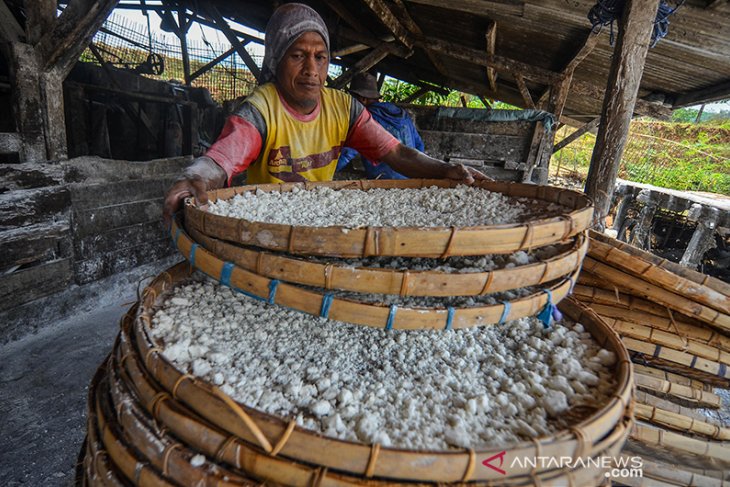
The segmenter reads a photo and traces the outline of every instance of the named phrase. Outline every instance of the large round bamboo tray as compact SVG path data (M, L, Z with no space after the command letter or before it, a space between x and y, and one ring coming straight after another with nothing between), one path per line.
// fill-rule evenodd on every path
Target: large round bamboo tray
M637 403L651 406L655 406L664 410L669 411L686 416L718 426L723 427L722 421L705 414L700 408L705 407L696 403L689 407L674 401L675 397L671 397L671 400L660 397L661 395L656 395L637 388L635 395Z
M642 478L626 479L621 479L622 483L632 486L661 487L665 486L672 487L730 487L730 482L724 481L722 477L722 472L712 471L703 471L700 473L690 470L686 466L659 462L642 457ZM626 459L630 459L633 455L625 454L621 456ZM633 481L640 482L643 480L644 483L630 483Z
M654 455L667 458L673 463L678 464L692 465L695 467L716 470L725 470L730 469L730 444L710 440L691 437L680 433L637 422L633 427L630 437L630 443L627 448L631 451L639 450L643 455L650 452ZM638 446L634 446L634 442L638 443Z
M718 298L725 304L725 313L730 313L730 284L718 279L673 262L590 229L589 235L597 250L597 255L613 252L605 248L605 244L653 266L634 267L630 270L637 272L655 284L664 285L668 288L702 301L712 306L712 298Z
M636 418L642 420L670 429L681 432L699 436L718 441L726 441L730 440L730 429L675 412L671 411L655 406L645 404L637 403L635 408Z
M261 412L236 403L216 388L196 378L183 374L168 362L160 352L160 345L150 337L151 313L163 292L188 277L188 266L181 264L168 270L153 281L143 294L140 314L133 327L132 336L134 347L129 358L121 360L126 364L140 363L153 380L165 391L150 408L162 410L171 397L229 435L270 454L274 453L292 461L336 470L344 474L395 481L459 482L464 481L504 481L501 474L481 464L481 460L507 451L505 461L510 462L514 456L592 456L598 448L608 447L602 440L615 434L611 443L621 438L625 418L631 418L633 376L628 356L619 339L594 313L572 300L565 300L559 307L565 314L580 321L599 343L618 354L616 369L617 390L610 402L568 430L536 440L485 451L420 451L389 448L340 440L316 434L293 425L290 421ZM516 465L509 474L526 479L549 472Z
M395 256L422 257L447 257L453 255L477 255L507 253L556 243L583 231L591 225L593 209L590 199L581 193L559 188L515 183L478 181L475 186L513 197L523 197L569 207L569 212L559 216L522 223L488 226L458 227L383 227L349 228L341 226L313 227L256 222L216 215L196 207L194 200L184 206L185 224L208 236L232 242L296 254L342 257ZM408 179L404 180L372 180L317 182L253 185L209 191L209 200L227 199L249 191L288 192L295 188L310 190L319 186L340 190L386 188L421 188L433 186L448 188L460 185L458 181Z
M535 315L549 304L555 305L568 295L578 274L579 268L574 274L531 295L493 305L456 308L414 308L372 304L337 297L328 293L321 293L261 276L241 268L230 262L225 262L195 243L174 221L171 227L171 235L179 251L186 257L193 267L237 291L250 296L310 314L354 324L391 329L454 329L502 323L511 320Z
M353 267L346 262L332 263L322 263L277 253L260 251L253 248L237 246L203 234L191 227L188 232L192 240L225 261L232 262L241 268L269 278L332 290L342 290L366 293L389 294L405 296L460 296L481 295L543 284L569 275L579 269L588 247L587 239L584 234L577 234L569 248L552 258L530 264L484 272L454 273L435 271L405 271L383 268Z
M724 388L730 388L730 372L725 364L721 364L704 359L688 353L675 350L625 337L621 340L629 351L634 362L659 368L695 379L714 386Z
M657 378L674 384L681 385L707 392L712 392L714 388L712 385L704 383L704 382L681 375L640 364L634 363L633 365L635 373Z
M275 452L269 455L259 447L248 443L202 420L197 420L198 416L175 398L159 388L148 374L138 355L134 352L133 337L129 335L133 320L132 314L128 314L123 321L119 347L115 351L116 364L112 368L113 383L111 393L115 404L138 410L144 405L152 423L162 425L161 431L169 430L175 437L183 442L164 451L161 468L159 456L150 460L159 469L173 473L172 463L175 455L186 450L186 444L218 462L228 465L235 472L241 471L257 478L283 485L308 486L352 486L407 485L413 487L424 484L415 483L399 484L390 480L382 481L332 472L326 468L312 466L287 459ZM533 476L504 478L498 485L527 485L552 486L575 485L596 485L602 473L583 469L550 471ZM596 446L597 453L593 457L618 455L630 429L627 424L622 423ZM151 438L160 436L154 430L136 436L132 443L143 450ZM472 481L470 485L480 486L494 484ZM133 393L123 393L128 384L134 389ZM114 371L118 371L123 380L118 380ZM213 479L207 478L209 485Z
M669 396L676 400L692 404L694 407L719 408L723 405L720 397L711 392L678 384L652 376L643 374L635 369L635 379L637 388L647 390L653 393Z

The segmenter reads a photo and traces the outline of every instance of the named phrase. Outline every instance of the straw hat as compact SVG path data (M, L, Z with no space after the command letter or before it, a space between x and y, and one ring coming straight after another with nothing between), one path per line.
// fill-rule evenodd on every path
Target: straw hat
M379 99L381 96L378 89L377 80L375 76L366 72L357 74L351 81L349 92L352 94L371 99Z

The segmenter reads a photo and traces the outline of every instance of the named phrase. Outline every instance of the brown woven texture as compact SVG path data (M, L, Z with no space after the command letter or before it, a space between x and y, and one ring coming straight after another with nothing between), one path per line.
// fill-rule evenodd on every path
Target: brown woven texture
M650 486L659 487L665 486L684 487L730 487L730 482L722 479L722 472L714 471L703 471L700 473L690 470L687 466L675 463L670 464L661 461L657 461L645 456L641 456L642 460L642 478L636 480L644 483L639 483L635 484L624 482L628 485ZM635 455L629 454L623 454L622 457L628 460Z
M578 192L551 187L516 183L478 181L475 186L519 198L528 198L548 203L557 203L569 209L567 213L551 218L540 219L524 223L487 226L459 227L372 227L351 229L339 226L313 227L255 222L216 215L197 208L193 200L184 206L185 224L207 236L240 244L303 255L320 255L338 257L397 256L424 257L447 257L453 255L479 255L511 252L557 243L585 230L591 223L593 208L590 199ZM375 180L292 183L244 186L207 192L209 200L228 199L235 195L251 191L289 192L295 187L307 190L320 186L341 190L356 189L391 188L456 187L459 181L407 179L403 180Z
M633 365L635 373L658 378L668 382L697 389L701 391L709 392L713 392L714 387L701 381L684 376L645 365L634 363Z
M638 388L658 394L669 396L676 400L691 404L695 407L716 408L720 408L722 404L721 398L713 393L706 391L679 384L653 376L643 374L635 369L635 381Z
M178 226L177 222L172 222L171 233L178 249L197 269L220 282L226 281L229 286L244 293L264 299L269 302L314 315L354 324L391 329L426 329L463 328L493 324L535 315L547 305L551 295L553 304L559 303L570 291L579 271L555 283L547 283L544 288L530 295L497 304L449 309L444 307L424 308L391 306L358 301L353 298L341 298L327 295L325 291L320 292L264 277L231 264L228 277L224 279L224 271L229 264L197 244Z
M128 389L133 392L154 423L161 424L177 438L183 438L183 431L175 428L194 428L196 423L219 433L219 437L198 431L189 438L198 438L211 444L196 444L194 448L200 451L219 451L222 460L237 472L237 460L243 471L253 465L277 465L269 468L299 478L303 467L310 468L307 483L311 481L311 468L327 468L320 481L335 482L328 474L333 469L340 475L364 481L370 479L392 482L459 482L464 480L486 482L498 480L511 485L597 485L604 472L581 471L563 472L513 468L507 480L497 472L482 465L481 461L505 449L481 451L413 451L349 442L321 436L297 427L291 428L288 420L265 414L234 402L211 385L181 373L166 361L149 335L150 312L162 293L188 276L189 267L181 263L161 275L144 291L139 316L133 323L128 318L123 328L129 330L128 336L123 333L117 358L120 382L126 383L125 374L129 377ZM598 411L581 420L569 431L512 446L507 450L509 455L541 456L593 456L619 451L631 420L631 396L633 381L628 355L617 336L589 310L572 300L566 300L559 306L564 313L584 324L602 346L615 352L619 359L616 369L617 388L615 397ZM280 458L286 465L275 464Z
M561 253L549 259L529 264L483 272L467 272L415 271L380 268L355 267L345 262L322 263L280 253L265 252L255 248L239 246L207 236L189 226L187 230L191 239L223 260L233 262L239 267L265 277L315 287L367 293L390 294L405 296L451 296L480 295L542 284L570 275L580 267L588 247L588 241L583 233L576 235Z

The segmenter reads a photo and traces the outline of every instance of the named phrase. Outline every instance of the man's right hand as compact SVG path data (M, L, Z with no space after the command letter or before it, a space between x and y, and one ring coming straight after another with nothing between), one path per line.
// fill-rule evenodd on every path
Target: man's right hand
M164 222L168 228L170 227L172 216L181 209L184 199L190 196L194 197L199 207L207 205L208 201L207 190L207 183L199 176L190 176L175 182L166 193L164 202L163 215Z

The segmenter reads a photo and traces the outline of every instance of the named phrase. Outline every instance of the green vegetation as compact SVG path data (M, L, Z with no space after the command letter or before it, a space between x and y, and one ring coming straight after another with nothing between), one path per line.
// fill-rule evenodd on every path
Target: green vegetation
M464 106L462 99L466 102L466 106L470 108L485 108L483 102L476 96L462 93L458 91L450 90L447 95L430 91L420 96L410 103L418 105L433 105L459 107ZM381 91L384 101L393 102L399 102L409 97L420 89L418 86L392 78L386 78ZM518 109L518 108L503 102L495 101L491 104L493 109Z
M700 124L633 120L619 171L619 177L637 182L679 190L703 191L730 195L730 119L714 119ZM555 172L574 177L586 178L596 136L587 134L554 155L551 165ZM564 127L557 133L556 142L574 131L569 127Z

